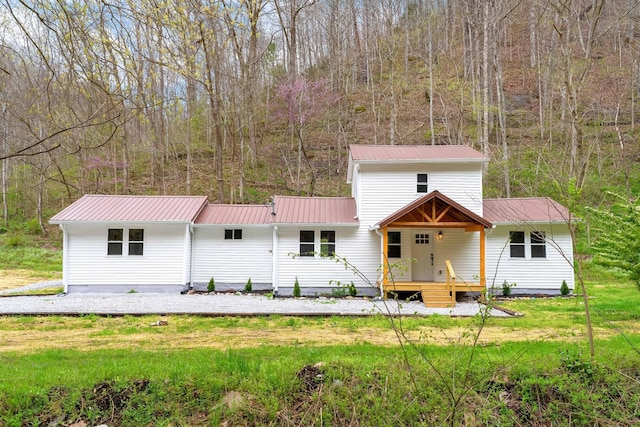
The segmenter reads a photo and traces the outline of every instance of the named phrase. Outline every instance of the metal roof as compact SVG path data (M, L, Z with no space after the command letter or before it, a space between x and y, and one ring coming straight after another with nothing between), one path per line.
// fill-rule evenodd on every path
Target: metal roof
M454 160L457 161L478 161L485 162L489 160L488 158L478 151L466 145L350 145L350 158L359 162L387 162L391 161L398 162L434 162Z
M376 226L383 227L388 226L393 223L400 220L404 217L411 215L422 206L433 200L437 201L440 205L449 206L451 209L445 209L440 222L443 224L459 222L473 222L488 228L492 227L491 221L475 213L436 190L425 195L406 205L402 208L387 217L376 224ZM422 215L419 214L416 216L421 219ZM425 226L431 223L425 222ZM437 222L432 224L437 226Z
M50 219L51 224L74 221L98 221L102 222L111 221L162 222L192 222L207 202L207 197L203 196L140 196L118 195L86 195L81 198Z
M195 224L206 225L266 225L270 224L272 215L271 216L272 209L270 205L244 205L222 204L207 204L196 219Z
M567 208L547 197L531 197L529 198L491 199L485 199L483 203L483 212L485 217L493 223L555 222L566 222L569 218L569 212Z
M329 224L336 225L340 224L351 225L357 225L359 221L355 218L357 213L355 201L353 198L343 197L330 197L326 198L318 197L297 197L279 196L274 199L275 203L274 210L276 214L272 218L272 223L277 224Z

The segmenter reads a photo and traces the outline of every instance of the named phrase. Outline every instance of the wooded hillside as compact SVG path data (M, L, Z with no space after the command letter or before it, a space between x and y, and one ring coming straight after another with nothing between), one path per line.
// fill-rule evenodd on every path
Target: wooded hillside
M273 194L336 195L346 194L346 149L349 144L469 144L493 158L486 178L486 196L549 195L566 204L569 195L580 194L579 203L594 205L600 202L603 190L611 189L630 196L640 193L638 102L640 82L640 4L635 0L449 0L115 0L111 1L1 0L0 5L0 93L3 220L5 224L37 218L41 227L49 216L85 193L132 194L193 194L209 196L211 202L266 203Z

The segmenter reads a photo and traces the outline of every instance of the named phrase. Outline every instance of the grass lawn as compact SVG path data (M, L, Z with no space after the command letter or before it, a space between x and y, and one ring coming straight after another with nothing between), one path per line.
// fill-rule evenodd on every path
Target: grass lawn
M37 282L60 279L62 276L62 254L59 249L52 247L37 247L28 245L25 237L21 237L5 235L0 235L0 290L10 289Z
M512 299L498 302L506 308L523 313L521 318L451 318L444 316L396 319L396 327L402 326L400 339L386 317L356 318L300 318L281 316L241 318L166 317L167 326L152 326L157 316L103 318L95 316L69 317L2 317L0 321L0 425L163 425L331 425L338 426L377 425L637 425L640 421L640 293L634 285L590 267L587 282L594 325L596 356L589 358L582 301L579 297Z

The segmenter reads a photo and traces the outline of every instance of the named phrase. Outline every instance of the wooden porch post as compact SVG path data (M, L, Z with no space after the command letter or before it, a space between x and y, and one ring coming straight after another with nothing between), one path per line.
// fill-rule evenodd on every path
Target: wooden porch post
M480 230L480 284L486 288L486 279L485 254L486 250L485 233L485 229L481 225Z

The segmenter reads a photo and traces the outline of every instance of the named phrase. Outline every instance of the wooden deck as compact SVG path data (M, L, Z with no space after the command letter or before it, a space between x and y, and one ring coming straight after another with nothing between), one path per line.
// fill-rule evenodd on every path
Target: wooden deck
M454 283L450 285L446 282L394 282L396 283L385 285L384 290L385 298L389 293L398 292L420 292L423 301L426 306L432 308L455 307L456 301L456 292L481 292L485 290L485 286L479 283Z

